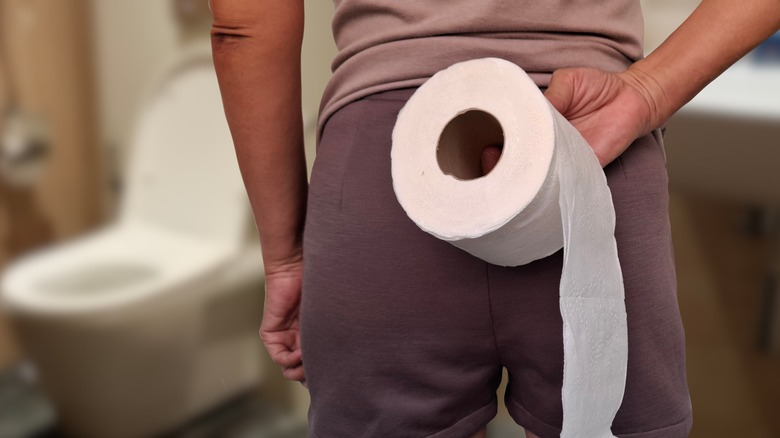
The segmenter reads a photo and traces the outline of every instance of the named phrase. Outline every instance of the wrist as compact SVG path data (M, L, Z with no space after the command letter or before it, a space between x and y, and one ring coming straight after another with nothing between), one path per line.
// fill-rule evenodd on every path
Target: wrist
M645 122L645 131L649 132L663 125L673 115L677 108L673 108L673 105L666 90L659 80L642 65L641 61L632 65L625 71L619 74L622 79L640 96L642 101L646 107L647 114Z
M284 249L277 247L260 246L262 247L264 269L266 276L273 275L277 275L282 276L288 273L294 273L299 272L302 268L303 252L302 245L290 246Z

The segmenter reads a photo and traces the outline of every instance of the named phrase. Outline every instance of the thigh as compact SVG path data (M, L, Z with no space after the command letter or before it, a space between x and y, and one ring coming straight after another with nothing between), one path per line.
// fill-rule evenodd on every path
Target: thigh
M495 415L500 366L493 339L486 285L486 264L420 230L408 218L395 199L390 172L391 131L397 115L409 93L388 93L350 104L331 118L323 134L312 176L304 241L304 285L301 311L303 360L311 398L309 416L311 434L318 437L471 436Z
M684 334L677 303L673 251L668 216L668 196L664 154L660 136L650 135L636 141L621 157L605 169L616 210L616 237L625 286L628 321L628 364L626 388L622 404L613 423L612 431L619 436L644 437L685 437L690 429L691 411L685 373ZM561 252L550 257L519 268L490 267L490 288L496 322L496 329L502 361L509 370L510 380L506 397L508 408L518 422L543 438L558 436L562 420L561 393L563 362L562 326L558 303L558 291L562 262Z

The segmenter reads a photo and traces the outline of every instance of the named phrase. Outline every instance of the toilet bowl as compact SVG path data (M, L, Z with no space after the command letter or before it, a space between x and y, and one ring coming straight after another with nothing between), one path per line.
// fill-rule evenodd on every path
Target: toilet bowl
M4 305L24 350L38 370L42 384L57 407L59 419L66 434L79 437L143 438L160 434L236 394L258 384L261 374L261 345L257 336L262 306L262 259L257 245L251 243L251 213L234 154L208 46L187 50L159 76L140 113L131 147L132 155L117 221L82 238L25 256L8 266L0 283Z

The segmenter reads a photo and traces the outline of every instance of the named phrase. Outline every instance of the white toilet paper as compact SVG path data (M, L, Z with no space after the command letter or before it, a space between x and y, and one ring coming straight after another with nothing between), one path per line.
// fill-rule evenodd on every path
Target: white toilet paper
M550 104L529 77L518 66L501 59L489 58L459 63L435 75L417 90L399 114L393 134L392 173L396 196L411 219L425 231L491 263L504 266L517 266L543 258L564 247L564 264L560 287L560 307L563 323L564 371L562 392L563 410L563 437L601 438L613 436L609 428L621 403L625 386L627 355L627 329L622 278L614 235L615 213L605 175L587 142ZM490 173L480 177L480 154L486 145L504 143L500 160Z

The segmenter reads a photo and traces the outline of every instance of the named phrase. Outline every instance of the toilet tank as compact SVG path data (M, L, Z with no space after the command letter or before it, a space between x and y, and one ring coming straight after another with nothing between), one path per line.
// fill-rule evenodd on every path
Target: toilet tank
M120 221L141 221L148 224L210 240L217 240L229 245L237 245L241 243L251 217L247 196L241 179L229 130L224 114L216 76L208 47L199 47L184 54L160 75L141 109L130 146L130 160L125 182L126 190L120 206Z

